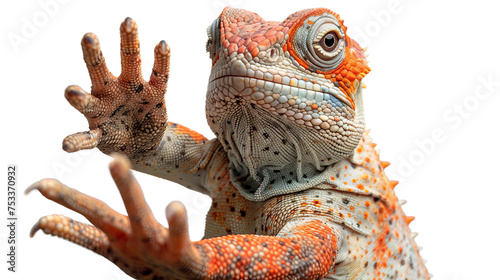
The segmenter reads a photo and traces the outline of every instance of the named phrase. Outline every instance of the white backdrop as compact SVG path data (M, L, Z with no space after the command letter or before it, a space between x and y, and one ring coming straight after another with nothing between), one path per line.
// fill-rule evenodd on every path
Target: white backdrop
M21 192L34 181L48 177L57 178L72 187L101 199L119 211L125 212L118 193L107 170L110 158L95 150L70 155L61 150L61 141L67 134L87 130L87 120L66 102L63 93L66 85L77 84L88 90L90 83L81 54L80 41L85 31L98 34L109 67L116 76L120 73L118 25L128 15L139 23L144 76L149 77L153 62L153 47L164 38L172 48L171 74L167 94L169 120L181 123L210 137L214 137L205 122L204 102L210 62L205 52L206 28L226 5L252 10L269 20L282 20L297 10L313 7L327 7L339 13L345 20L350 35L368 49L371 72L364 81L368 87L365 93L366 120L384 160L393 162L387 170L391 178L402 182L397 188L398 197L409 201L403 210L417 218L410 228L420 233L417 240L430 271L438 280L497 279L500 247L498 229L500 184L498 180L500 152L498 148L500 112L500 54L498 7L493 1L479 0L473 2L416 0L338 1L265 1L233 0L177 1L112 1L30 0L2 2L0 9L1 27L1 120L0 170L2 186L0 193L1 214L0 239L1 260L6 259L8 231L6 225L6 167L10 162L18 165L18 273L8 273L5 260L0 267L0 279L30 279L34 278L71 279L124 279L124 275L108 261L85 249L39 232L33 240L28 237L30 228L41 215L60 213L84 221L83 217L47 200L37 193L26 196ZM188 207L192 240L198 240L203 236L204 219L211 200L172 183L136 172L156 217L165 225L164 208L171 200L182 200Z

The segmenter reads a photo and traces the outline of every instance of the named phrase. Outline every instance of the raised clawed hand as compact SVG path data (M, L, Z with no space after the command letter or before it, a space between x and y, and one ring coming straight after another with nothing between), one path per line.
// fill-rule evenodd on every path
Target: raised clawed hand
M77 85L68 86L65 92L65 96L71 105L81 112L88 119L90 130L73 134L65 138L63 142L63 149L70 152L97 147L106 154L117 152L124 154L132 158L139 156L146 156L156 148L160 142L167 125L167 116L164 97L166 90L169 72L170 49L164 40L156 45L154 52L155 60L149 83L145 81L141 74L141 60L137 25L132 19L128 18L120 25L122 73L117 77L113 76L107 67L97 36L91 33L85 34L81 42L85 62L89 71L92 87L90 95Z

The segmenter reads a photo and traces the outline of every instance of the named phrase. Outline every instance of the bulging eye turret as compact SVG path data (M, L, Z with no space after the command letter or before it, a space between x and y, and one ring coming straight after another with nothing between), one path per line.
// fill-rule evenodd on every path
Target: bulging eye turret
M304 24L298 28L293 40L294 47L298 55L304 60L308 62L311 68L326 71L334 70L343 60L345 56L345 48L344 33L337 19L332 15L325 13L324 15L312 16L304 20Z
M220 49L221 40L220 37L220 19L218 18L213 21L212 25L208 26L207 31L207 35L208 37L206 45L206 51L208 52L211 59L214 60L217 55L217 54Z

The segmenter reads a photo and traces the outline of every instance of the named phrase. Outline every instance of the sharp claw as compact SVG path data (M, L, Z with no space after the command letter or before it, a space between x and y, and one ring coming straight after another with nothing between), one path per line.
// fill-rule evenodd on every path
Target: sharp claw
M84 59L87 64L91 66L95 66L96 64L100 63L103 58L100 49L100 43L98 38L95 34L91 33L86 33L83 37L81 42L82 48L84 52Z
M68 239L68 236L80 236L83 238L92 238L92 236L82 231L78 232L78 228L85 229L89 229L86 231L92 231L96 230L105 235L106 239L110 238L116 239L123 235L128 233L129 223L125 216L120 214L101 201L72 189L53 179L45 179L31 185L26 191L27 194L36 188L45 197L86 217L94 226L81 223L60 215L53 215L42 217L31 231L30 236L34 236L38 229L42 229L45 233L61 237ZM81 244L72 239L69 240Z
M150 80L150 84L154 85L156 88L160 89L161 93L165 91L168 80L169 71L170 53L170 48L166 42L163 40L156 45L155 50L155 59L153 67L153 71Z
M96 35L92 33L87 33L83 36L82 41L82 46L83 44L86 48L90 48L94 49L99 46L99 42Z
M38 190L38 185L37 187L38 182L35 183L31 185L25 190L24 194L27 195L32 192L32 191L36 189Z
M93 102L92 103L97 101L97 98L86 92L78 86L74 85L73 85L66 87L65 93L65 97L72 106L79 111L83 113L87 113L83 111L88 107L89 103Z
M39 220L32 228L30 232L30 237L34 236L38 230L42 230L47 234L60 237L66 240L70 241L87 248L101 255L105 256L107 255L106 250L109 246L109 240L105 233L104 233L99 229L91 225L79 222L67 217L60 215L51 215L40 218Z
M170 49L167 44L166 41L162 40L159 45L160 45L159 49L160 53L164 55L169 54L170 50Z
M115 211L106 204L99 200L84 194L63 184L57 180L53 179L46 179L33 183L24 193L28 193L36 189L46 198L55 202L84 216L96 227L113 239L122 234L128 232L128 221L126 217ZM57 224L61 221L67 224L77 224L72 220L62 216L59 219L58 216L53 215L40 219L40 229L50 228L53 233L54 226L50 227L46 227L46 222L51 222L55 219Z
M136 23L132 18L128 17L122 22L120 29L122 33L122 42L130 43L135 44L136 42L138 46L138 37L137 39L138 31L138 27ZM129 36L123 36L124 34L123 33L127 33L125 34Z
M63 150L70 153L85 149L91 149L97 147L101 139L102 134L102 130L97 128L89 131L84 132L80 132L67 136L63 141Z
M132 18L128 17L124 20L124 21L123 25L125 29L125 30L127 33L131 33L133 29L132 22L133 22Z
M33 190L37 190L39 191L42 189L46 189L50 183L52 185L51 187L55 186L54 183L59 183L59 181L52 179L45 179L34 183L27 188L24 193L26 195L33 191ZM33 226L30 231L30 238L33 238L38 230L42 230L42 223L46 224L45 223L46 221L44 218L46 217L39 219Z
M41 192L46 191L49 196L54 196L55 194L56 193L60 191L62 184L61 182L55 179L45 179L38 181L29 186L25 191L26 195L30 193L34 190L37 190Z
M162 64L157 66L167 66L169 65L170 53L170 48L166 41L162 40L156 45L155 50L155 64L161 63Z
M66 98L70 98L76 96L80 97L81 96L85 96L85 93L77 86L71 85L73 86L68 86L65 91L65 94Z
M36 232L41 229L40 222L41 221L36 221L38 222L34 224L30 231L30 238L33 238L35 236Z
M69 153L71 153L76 151L73 145L69 143L66 143L66 139L64 140L63 141L63 150Z

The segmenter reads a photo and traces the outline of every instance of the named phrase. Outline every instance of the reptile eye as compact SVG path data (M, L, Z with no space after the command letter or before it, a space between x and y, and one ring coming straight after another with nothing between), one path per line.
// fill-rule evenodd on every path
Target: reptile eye
M294 47L297 54L307 61L310 67L327 71L333 70L340 65L344 58L345 54L345 35L340 23L334 15L327 14L316 16L312 16L306 19L301 27L298 28L293 38Z
M210 58L213 60L216 56L220 48L220 19L218 18L213 21L213 23L207 29L207 33L208 39L206 45L206 50L209 54Z
M323 49L324 51L329 52L333 51L336 48L338 41L337 35L332 31L330 31L330 32L324 35L321 39L319 43L319 44Z

